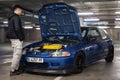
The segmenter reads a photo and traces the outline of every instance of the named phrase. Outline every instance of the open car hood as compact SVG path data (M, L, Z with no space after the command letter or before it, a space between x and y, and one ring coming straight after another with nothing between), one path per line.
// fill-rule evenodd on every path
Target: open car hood
M52 4L44 5L39 11L39 15L40 27L42 38L44 38L51 35L74 35L79 37L80 38L81 38L81 34L80 23L79 18L77 14L77 10L74 8L64 3L56 3Z

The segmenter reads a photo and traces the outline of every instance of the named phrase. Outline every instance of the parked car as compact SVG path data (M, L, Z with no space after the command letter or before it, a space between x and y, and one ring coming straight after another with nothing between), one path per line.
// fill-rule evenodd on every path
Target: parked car
M62 3L54 3L56 4L51 4L43 6L42 9L39 10L39 17L42 39L42 41L36 42L24 47L23 51L26 53L22 55L22 56L20 64L21 69L28 71L35 72L57 74L66 74L77 71L77 72L81 72L83 70L84 66L101 59L105 59L107 63L108 62L112 62L114 57L114 48L112 40L108 35L106 31L102 29L95 27L80 27L79 19L76 9L66 4Z

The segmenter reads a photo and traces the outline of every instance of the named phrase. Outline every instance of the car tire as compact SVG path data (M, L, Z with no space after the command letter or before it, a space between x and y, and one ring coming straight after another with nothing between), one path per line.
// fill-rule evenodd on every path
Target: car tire
M108 62L112 62L114 58L114 48L112 47L110 47L107 55L105 59L107 63Z
M19 65L19 71L21 72L25 72L25 66L24 68L25 63L24 65L24 59L23 61L24 57L23 59L24 55L22 55Z
M83 71L84 58L84 56L82 52L80 52L75 56L74 65L75 72L80 73Z

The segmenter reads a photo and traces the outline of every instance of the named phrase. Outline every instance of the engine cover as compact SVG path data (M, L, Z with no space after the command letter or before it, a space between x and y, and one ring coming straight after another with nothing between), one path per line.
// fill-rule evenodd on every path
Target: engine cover
M58 50L62 48L62 45L60 44L44 44L43 47L43 49L52 50Z

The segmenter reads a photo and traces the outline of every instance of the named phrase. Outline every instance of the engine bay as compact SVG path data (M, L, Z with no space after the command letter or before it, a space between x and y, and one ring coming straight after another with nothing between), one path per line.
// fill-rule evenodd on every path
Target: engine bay
M32 47L28 50L31 51L40 52L49 51L57 51L65 48L66 46L67 48L67 45L59 44L53 44L49 43L45 43L39 46L33 47Z
M48 51L56 51L61 50L69 46L73 46L72 45L79 42L78 38L77 40L76 37L66 36L49 36L51 37L47 37L44 41L43 39L42 43L37 46L33 47L30 48L29 51L41 52Z

